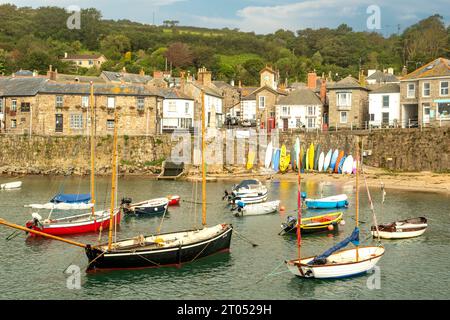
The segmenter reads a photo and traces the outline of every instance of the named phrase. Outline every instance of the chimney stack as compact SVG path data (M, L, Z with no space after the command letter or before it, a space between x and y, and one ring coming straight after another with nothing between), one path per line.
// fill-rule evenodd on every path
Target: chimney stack
M57 77L57 70L53 71L52 65L49 65L49 70L47 72L47 77L50 81L51 80L55 81Z
M326 80L324 79L321 80L320 95L320 99L322 102L322 104L325 104L326 102L326 96L327 92L326 87Z
M406 76L408 73L407 67L405 66L403 66L402 72L402 76Z
M140 76L145 76L145 72L143 68L142 67L139 73Z
M316 89L317 83L317 76L316 72L309 72L307 76L307 86L308 88L313 90Z
M198 70L198 82L203 85L206 86L210 86L212 82L212 73L209 71L204 67L203 67Z

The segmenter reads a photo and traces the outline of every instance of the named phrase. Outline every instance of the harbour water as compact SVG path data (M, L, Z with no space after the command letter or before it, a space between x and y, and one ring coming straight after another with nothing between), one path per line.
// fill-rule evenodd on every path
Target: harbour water
M229 254L220 254L177 268L169 268L107 272L86 274L87 259L82 249L52 240L28 238L22 232L10 241L5 240L15 230L0 226L0 299L280 299L297 300L320 299L450 299L449 263L450 259L450 223L449 219L450 197L440 194L394 191L388 190L385 204L381 207L381 193L379 188L371 189L379 222L389 222L409 217L424 216L429 219L429 228L423 236L415 239L390 241L381 240L387 251L379 263L378 272L354 278L335 280L296 279L285 267L284 260L296 258L297 251L295 235L279 236L280 224L285 221L287 215L296 215L296 182L268 181L270 200L279 198L286 212L263 216L235 218L222 200L223 191L231 188L232 182L216 182L207 184L207 220L209 225L225 222L232 223L235 229ZM176 194L184 199L179 207L172 207L163 224L162 232L190 229L201 224L201 205L193 205L196 187L199 202L201 198L201 185L188 182L156 181L140 177L132 177L119 180L118 198L126 196L136 201ZM89 193L89 179L74 177L25 177L21 191L0 191L0 217L12 222L23 225L32 212L23 205L33 203L44 203L61 189L66 193ZM349 196L350 207L344 210L345 225L336 232L303 236L302 257L321 253L350 234L355 226L355 191L353 182L341 185L304 181L303 190L313 197L345 193ZM160 223L161 218L125 218L117 231L117 239L155 233ZM366 191L361 187L361 241L363 245L378 243L368 235L372 219ZM97 182L97 202L100 207L108 207L109 201L110 178L99 178ZM69 275L64 272L71 264L81 268L81 289L70 289L66 286ZM99 239L98 234L70 236L79 242L97 244ZM242 238L244 237L259 245L254 247ZM107 241L107 233L103 232L101 242ZM304 212L306 217L318 213Z

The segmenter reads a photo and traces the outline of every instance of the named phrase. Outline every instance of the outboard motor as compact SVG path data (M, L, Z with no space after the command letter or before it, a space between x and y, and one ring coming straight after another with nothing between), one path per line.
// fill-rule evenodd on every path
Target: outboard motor
M129 207L132 202L132 199L130 198L122 198L121 203L121 205L125 205Z
M43 225L42 226L41 220L42 222L42 215L41 217L38 213L34 212L33 214L32 212L32 220L31 220L26 223L26 227L30 229L32 229L36 228L41 229Z
M229 199L229 194L227 190L224 191L224 197L223 195L222 200Z

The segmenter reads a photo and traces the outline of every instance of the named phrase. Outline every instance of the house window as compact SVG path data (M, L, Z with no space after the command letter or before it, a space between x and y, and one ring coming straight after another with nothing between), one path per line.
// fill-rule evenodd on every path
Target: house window
M340 123L347 123L347 112L343 111L345 112L340 112Z
M89 65L93 65L94 64L92 60L89 60Z
M144 109L145 102L145 98L141 97L138 97L137 100L137 108L139 111L143 111Z
M21 112L30 112L30 103L26 103L25 102L21 103Z
M316 119L314 118L308 118L308 128L315 128L315 123Z
M316 107L314 106L308 106L308 116L315 116L316 114Z
M383 112L382 115L382 123L385 124L389 124L389 112Z
M82 61L78 61L78 65L82 65Z
M389 108L389 97L390 99L389 95L384 95L383 98L383 108Z
M450 118L450 103L439 103L438 106L438 116L441 118Z
M192 127L192 119L190 118L180 118L179 121L180 119L179 123L179 127L182 128L188 129Z
M259 99L259 108L265 108L266 105L265 104L266 97L264 96L260 96Z
M11 119L11 128L16 128L17 126L17 120L15 119Z
M440 82L440 94L441 96L445 96L449 95L449 82Z
M63 115L61 114L56 114L55 117L55 132L63 132L63 123L64 123L63 119Z
M58 108L62 108L63 106L63 96L56 96L56 107Z
M15 112L16 110L17 112L17 100L12 100L11 103L11 111Z
M169 101L168 107L168 111L171 112L175 113L177 112L176 103L175 101Z
M407 98L415 98L415 84L411 83L407 85Z
M301 128L302 126L301 120L302 119L298 118L296 120L296 128Z
M110 130L114 129L115 123L114 119L108 119L107 122L106 126L108 130Z
M352 94L349 92L346 92L342 93L337 93L337 106L340 107L351 107L352 98Z
M108 97L107 100L107 108L110 109L114 109L115 107L115 97Z
M82 114L71 114L70 117L70 128L73 129L83 129L83 118Z
M430 95L430 90L431 88L430 83L423 83L423 97L429 97Z
M89 96L82 96L82 102L81 104L83 108L85 108L89 107Z
M286 116L290 115L290 108L286 106L283 106L282 109L282 116Z
M185 104L185 114L188 115L190 114L189 109L189 104L187 101Z

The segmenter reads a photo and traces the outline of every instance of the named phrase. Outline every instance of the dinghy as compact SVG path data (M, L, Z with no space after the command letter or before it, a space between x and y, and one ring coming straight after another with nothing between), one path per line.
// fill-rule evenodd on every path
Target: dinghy
M359 233L359 164L357 168L356 187L356 225L354 231L350 236L329 249L320 255L304 258L301 257L301 231L297 232L298 259L288 260L285 262L289 271L296 276L304 278L315 278L322 279L350 277L366 273L374 267L385 253L385 249L381 246L360 246ZM356 246L354 248L345 250L341 250L351 243ZM359 149L358 147L356 159L359 159Z
M309 150L308 160L309 170L314 170L314 158L315 154L314 143L311 143Z
M332 154L333 153L332 149L330 149L327 154L324 161L323 171L326 172L327 172L328 169L330 165Z
M426 230L428 226L426 218L422 217L408 219L387 224L378 225L378 229L374 226L371 227L371 232L374 238L393 239L403 239L417 237L422 235Z
M339 151L337 148L333 153L331 158L329 167L328 168L331 172L332 173L335 167L337 159L339 155Z
M343 217L343 212L337 212L333 213L306 218L302 218L300 228L302 233L309 234L307 233L312 233L328 231L336 230ZM297 230L297 219L288 215L286 223L281 223L282 232L287 233L295 233Z
M348 205L348 199L347 195L343 194L339 195L337 195L323 198L319 199L311 199L309 198L305 199L306 206L311 209L325 209L338 208L347 207Z
M263 215L273 213L279 211L280 201L278 200L275 201L267 202L255 204L246 204L241 201L237 201L237 211L235 214L237 217L242 216L248 216Z
M342 169L342 173L345 174L352 174L353 170L353 158L350 154L346 159L343 165Z
M342 159L345 155L344 151L340 151L340 152L337 158L333 171L334 173L338 173L339 167L340 164Z
M346 160L346 156L344 156L339 163L338 168L338 174L342 174L343 166Z
M272 163L272 169L277 173L279 170L280 160L280 156L281 150L279 149L275 149L273 154Z
M181 197L178 195L169 195L170 196L167 196L168 201L169 199L169 206L175 206L180 204Z
M286 146L283 144L281 148L280 154L280 158L279 169L281 173L285 173L287 170L288 169L291 157L291 155L287 154Z
M268 192L267 187L262 184L259 180L253 179L244 180L237 185L233 186L232 190L230 195L226 190L223 198L228 200L232 204L238 202L236 201L241 201L246 204L259 203L266 201L268 196Z
M320 157L319 155L318 166L318 171L321 172L323 171L325 156L324 152L321 152Z
M22 182L20 181L15 181L17 182L12 182L8 183L0 184L0 190L10 190L17 189L21 188L22 184Z
M132 199L128 198L124 198L121 202L124 214L147 215L153 216L162 214L166 213L169 203L169 198L159 198L143 201L138 203L132 204Z

